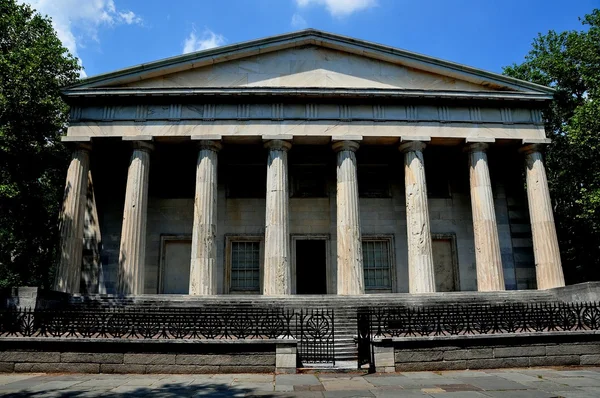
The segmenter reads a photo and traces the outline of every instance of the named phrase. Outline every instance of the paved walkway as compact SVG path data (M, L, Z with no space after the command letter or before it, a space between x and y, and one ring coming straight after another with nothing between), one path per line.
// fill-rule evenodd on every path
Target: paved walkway
M567 398L600 397L600 368L582 368L578 369L541 369L435 372L411 372L386 375L338 374L323 373L318 374L278 375L242 374L230 375L99 375L47 374L0 374L0 397L162 397L168 398L181 397L383 397L397 397L484 398L489 397L536 398L562 397Z

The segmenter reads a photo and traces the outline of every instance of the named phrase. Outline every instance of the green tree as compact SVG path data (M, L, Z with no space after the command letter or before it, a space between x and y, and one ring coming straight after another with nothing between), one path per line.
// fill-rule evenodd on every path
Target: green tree
M65 173L68 160L68 153L60 142L60 136L65 130L68 118L68 108L60 96L60 88L77 80L80 68L75 58L70 55L57 37L49 19L42 16L26 5L19 5L13 0L0 0L0 287L24 285L48 286L50 270L57 259L57 223L63 191Z
M550 31L546 35L539 34L522 64L504 68L504 74L556 88L554 99L544 114L547 134L554 141L548 146L546 155L549 183L553 201L564 270L568 284L590 280L600 280L600 10L596 9L581 19L585 30L560 32Z

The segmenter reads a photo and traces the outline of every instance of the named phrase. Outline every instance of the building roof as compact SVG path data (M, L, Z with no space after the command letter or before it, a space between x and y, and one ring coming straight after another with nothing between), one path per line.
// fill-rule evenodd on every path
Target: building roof
M196 52L172 57L86 78L64 89L65 96L112 95L142 94L145 90L139 87L129 87L138 82L176 73L275 52L306 46L314 46L347 53L357 56L381 61L478 85L485 88L478 95L484 95L488 92L491 98L496 98L504 92L509 96L521 96L537 100L550 98L555 90L551 88L476 68L404 50L313 29L299 31ZM160 95L161 90L166 95L174 95L172 88L161 89L153 88L151 95ZM193 90L195 94L201 94L202 89L191 87L178 87L178 91ZM258 88L254 87L235 87L236 91L249 90L249 94ZM215 87L210 87L211 95L214 95ZM232 87L223 87L224 93ZM325 91L333 88L321 88Z

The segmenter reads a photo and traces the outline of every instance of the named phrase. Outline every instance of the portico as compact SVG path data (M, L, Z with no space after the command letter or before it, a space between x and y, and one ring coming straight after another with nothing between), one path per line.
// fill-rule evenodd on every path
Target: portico
M324 293L346 295L382 292L434 293L449 290L493 291L535 287L545 289L565 285L541 151L546 139L540 112L553 93L547 88L432 58L310 30L174 58L85 80L64 92L72 107L71 124L64 140L73 146L73 156L67 177L61 229L62 255L55 286L59 291L127 294L170 293L197 295L238 294L290 295L298 292L300 268L313 270L315 285L324 286ZM97 280L82 275L82 260L89 245L99 247ZM100 230L101 242L84 241L84 229L92 226ZM94 204L87 206L89 175L94 177ZM526 164L527 192L520 192L522 164Z

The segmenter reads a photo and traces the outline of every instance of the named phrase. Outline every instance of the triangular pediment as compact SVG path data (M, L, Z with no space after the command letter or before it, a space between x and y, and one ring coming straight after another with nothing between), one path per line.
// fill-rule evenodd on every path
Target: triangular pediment
M334 88L359 88L479 91L492 89L485 86L384 61L312 45L299 48L287 49L273 52L196 68L127 84L126 87L151 88L180 88L184 87L205 88L232 87L278 87L311 88L319 87Z
M385 89L480 92L485 91L505 91L545 94L552 93L552 89L512 78L434 58L341 36L313 30L306 30L224 47L183 55L85 79L66 90L115 88L126 89L213 88L270 88Z

